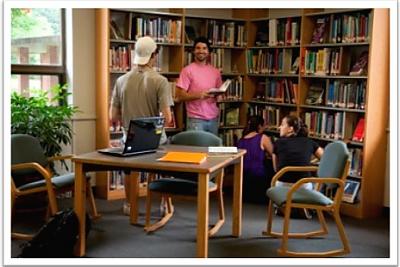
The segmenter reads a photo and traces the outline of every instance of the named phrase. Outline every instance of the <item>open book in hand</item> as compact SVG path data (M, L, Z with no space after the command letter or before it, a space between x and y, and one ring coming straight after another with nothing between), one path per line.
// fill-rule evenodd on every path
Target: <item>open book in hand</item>
M208 90L208 93L213 94L218 94L225 93L227 90L232 81L233 80L228 79L218 88L212 88Z

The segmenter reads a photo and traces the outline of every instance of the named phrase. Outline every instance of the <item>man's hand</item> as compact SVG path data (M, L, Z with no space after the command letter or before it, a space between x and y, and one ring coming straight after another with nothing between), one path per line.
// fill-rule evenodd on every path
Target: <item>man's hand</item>
M204 99L214 97L214 95L209 93L206 91L204 92L202 92L198 94L198 99Z

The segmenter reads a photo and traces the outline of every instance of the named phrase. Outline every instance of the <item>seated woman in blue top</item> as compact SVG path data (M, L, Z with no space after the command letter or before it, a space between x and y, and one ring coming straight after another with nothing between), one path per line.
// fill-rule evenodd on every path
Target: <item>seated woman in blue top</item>
M264 121L262 117L258 116L251 116L249 119L246 127L243 132L243 137L238 142L238 148L246 149L247 153L244 155L243 170L243 200L260 203L266 203L267 199L266 195L266 191L269 186L272 175L273 175L272 164L271 160L266 158L268 153L269 159L272 154L273 146L270 138L263 134L264 126Z
M307 126L303 123L301 119L293 115L289 115L284 117L279 128L280 132L280 138L275 141L273 151L272 158L274 170L277 171L287 166L309 166L311 163L311 159L313 155L320 159L324 151L319 145L308 137L308 131ZM304 177L310 177L310 173L306 172L289 172L280 178L276 185L279 186L284 185L289 186ZM312 184L310 183L304 185L307 189L312 189Z

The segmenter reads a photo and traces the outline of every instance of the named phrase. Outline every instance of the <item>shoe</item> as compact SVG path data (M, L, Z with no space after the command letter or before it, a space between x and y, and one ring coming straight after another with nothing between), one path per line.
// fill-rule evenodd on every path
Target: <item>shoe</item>
M127 216L130 216L130 204L128 202L124 202L123 207L123 214Z

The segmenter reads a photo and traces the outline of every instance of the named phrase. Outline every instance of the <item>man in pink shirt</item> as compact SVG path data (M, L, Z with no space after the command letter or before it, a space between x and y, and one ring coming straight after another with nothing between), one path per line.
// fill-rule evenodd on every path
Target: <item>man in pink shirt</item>
M206 37L200 37L195 40L193 53L194 55L194 62L182 69L176 86L177 88L176 92L177 98L181 101L186 101L187 121L187 130L201 130L210 132L218 136L218 123L219 109L217 105L217 101L216 96L208 93L208 90L212 88L219 88L222 84L222 80L220 72L218 69L209 64L207 60L210 52L210 45Z

